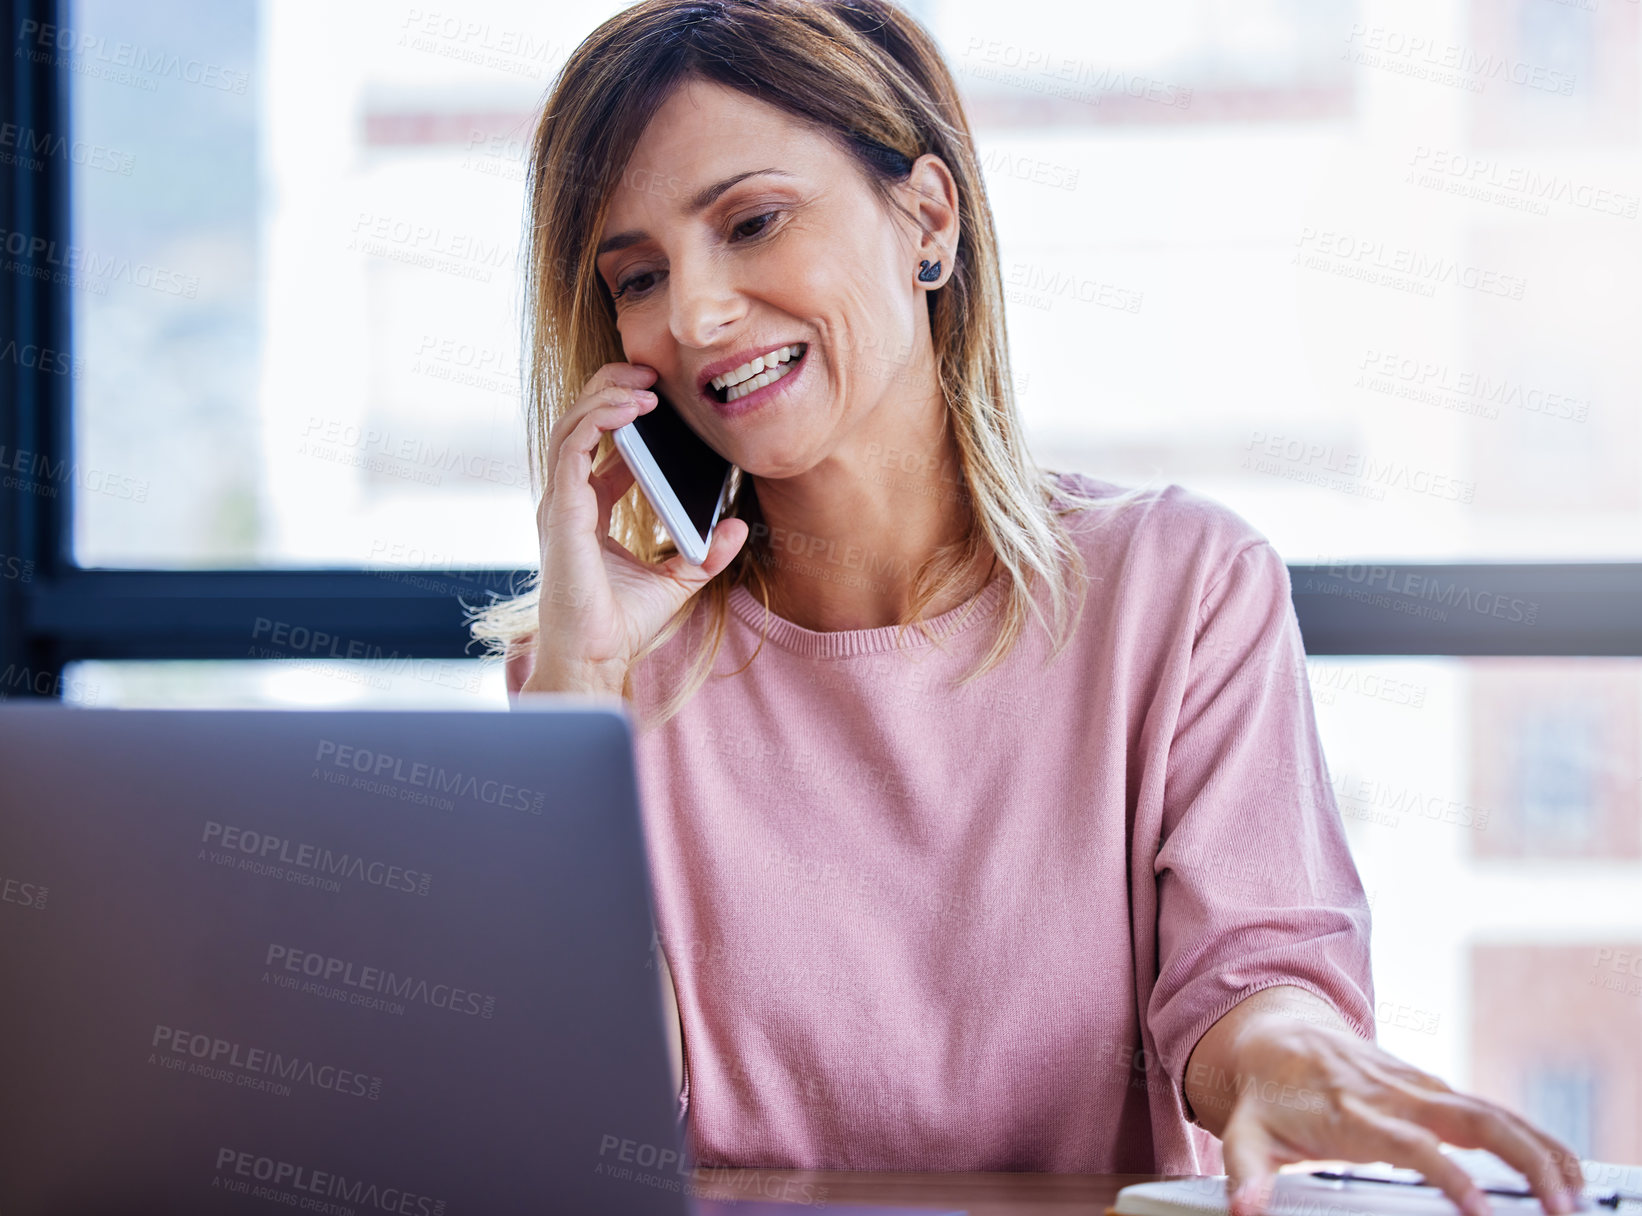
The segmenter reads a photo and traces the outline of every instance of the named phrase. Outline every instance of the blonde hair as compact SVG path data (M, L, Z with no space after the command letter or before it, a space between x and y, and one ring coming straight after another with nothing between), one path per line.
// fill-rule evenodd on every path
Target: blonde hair
M961 492L972 510L967 536L934 552L915 570L910 604L899 630L912 626L939 645L923 618L924 609L985 562L1008 583L993 645L960 685L997 666L1014 647L1030 612L1052 637L1051 658L1065 647L1081 617L1086 579L1083 560L1060 515L1087 510L1098 521L1152 491L1144 485L1110 497L1088 497L1031 461L1011 384L996 234L972 138L953 79L929 33L888 0L644 0L604 21L570 56L545 103L533 136L527 183L529 201L523 349L529 352L525 394L533 484L541 485L551 428L599 366L625 358L609 292L596 272L595 248L615 186L652 114L689 78L717 83L774 106L835 139L848 152L885 208L894 207L890 190L923 152L937 155L954 175L960 206L960 234L949 281L927 295L935 365L960 459ZM657 708L649 726L670 719L708 678L725 632L731 589L746 584L769 606L760 515L752 479L736 473L727 514L747 519L751 535L731 563L688 601L636 658L633 668L674 636L700 607L707 625L677 687ZM471 632L494 655L514 655L537 626L539 570L520 595L475 610ZM642 561L659 561L676 551L649 504L634 487L612 509L611 534ZM1048 588L1053 624L1046 619L1032 592L1039 582ZM613 447L606 433L595 456L595 466ZM634 696L631 667L622 692Z

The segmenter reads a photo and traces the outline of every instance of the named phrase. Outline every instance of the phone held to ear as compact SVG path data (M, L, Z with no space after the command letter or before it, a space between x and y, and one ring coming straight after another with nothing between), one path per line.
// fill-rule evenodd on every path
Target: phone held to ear
M640 487L686 561L698 566L705 563L713 530L727 502L733 466L693 430L659 389L655 389L658 399L654 408L613 432L613 440Z

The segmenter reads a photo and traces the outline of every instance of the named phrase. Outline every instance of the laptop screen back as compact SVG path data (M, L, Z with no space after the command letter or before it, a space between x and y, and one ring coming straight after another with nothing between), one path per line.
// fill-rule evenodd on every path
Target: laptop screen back
M510 713L115 711L15 705L0 707L0 1015L0 1212L270 1212L271 1204L315 1212L450 1214L580 1210L676 1216L688 1209L680 1186L634 1182L636 1161L663 1178L684 1178L651 932L649 892L627 723L614 709L520 709Z

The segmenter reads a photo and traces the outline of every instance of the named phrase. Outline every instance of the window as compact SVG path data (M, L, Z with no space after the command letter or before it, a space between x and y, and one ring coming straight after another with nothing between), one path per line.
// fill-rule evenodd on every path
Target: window
M1634 1161L1642 1133L1636 1114L1642 1083L1642 938L1583 932L1578 909L1553 912L1543 928L1515 931L1528 940L1500 941L1497 931L1472 946L1468 959L1471 1044L1467 1064L1476 1091L1512 1107L1568 1142L1581 1156L1609 1162Z
M1573 1065L1548 1065L1539 1067L1530 1072L1527 1082L1526 1112L1529 1118L1562 1140L1583 1157L1590 1157L1593 1140L1597 1079L1591 1063L1581 1062Z
M1596 725L1583 708L1559 706L1542 709L1525 718L1517 742L1519 805L1525 834L1536 838L1582 845L1592 837L1596 816L1595 767L1600 761L1595 744Z
M1639 6L1443 0L1392 17L1352 0L1173 0L1146 6L915 0L964 90L1000 237L1015 385L1038 458L1123 482L1179 480L1243 513L1287 556L1337 802L1373 902L1381 1041L1419 1065L1512 1103L1611 1160L1642 1157L1635 1094L1607 1081L1638 1074L1636 969L1642 850L1642 285L1612 271L1638 254ZM0 693L100 704L499 705L500 673L471 661L461 608L509 591L536 556L521 426L516 267L530 122L560 63L616 5L473 0L457 15L380 0L326 6L295 0L181 0L159 8L99 0L0 0L14 80L0 174ZM1591 1043L1591 1078L1532 1036L1538 1025L1559 1041ZM1490 1039L1502 1004L1524 1014ZM1505 1064L1549 1060L1531 1077Z

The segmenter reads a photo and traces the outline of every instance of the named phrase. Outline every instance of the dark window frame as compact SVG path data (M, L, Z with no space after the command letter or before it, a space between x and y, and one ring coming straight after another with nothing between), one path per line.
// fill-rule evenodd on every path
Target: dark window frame
M40 273L0 273L0 475L0 510L0 696L60 696L64 665L83 659L244 659L268 651L306 657L473 658L464 609L521 584L530 572L492 569L447 573L353 569L133 570L80 567L72 553L73 478L49 475L51 493L40 493L38 482L8 474L7 463L48 470L72 468L73 377L40 368L39 352L73 352L71 296L38 254L4 255ZM1289 567L1296 612L1308 655L1642 656L1642 562L1554 563L1368 563ZM5 55L4 120L38 133L68 131L70 73L14 54L25 21L59 24L67 0L0 0L0 17L14 45ZM0 167L0 234L23 233L66 244L70 236L70 162L48 155L39 171L15 161ZM1447 607L1446 620L1405 610L1423 603ZM279 643L278 629L306 631Z

